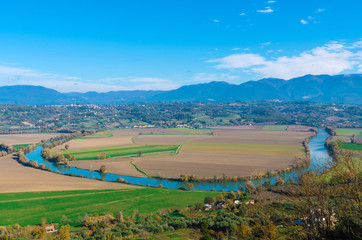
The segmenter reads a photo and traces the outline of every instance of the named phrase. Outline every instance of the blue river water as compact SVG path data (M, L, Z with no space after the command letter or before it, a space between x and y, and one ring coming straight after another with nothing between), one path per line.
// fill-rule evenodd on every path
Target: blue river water
M28 161L32 160L37 162L39 164L43 164L51 170L51 171L62 174L74 174L74 175L88 178L114 182L119 178L126 180L130 184L144 186L152 186L156 187L161 184L163 188L176 189L182 187L186 184L178 181L162 180L147 178L143 178L107 173L100 173L97 171L92 171L53 163L42 159L41 154L43 148L40 146L33 151L27 154L26 157ZM318 129L318 134L311 139L310 140L309 144L311 159L311 165L303 169L303 171L308 171L310 170L318 173L325 169L331 161L331 159L324 145L326 138L330 135L322 129ZM218 191L223 190L228 191L232 190L237 191L242 185L244 188L245 181L243 182L211 183L207 183L193 182L194 190L210 191L214 190ZM261 186L268 178L273 186L276 182L277 176L281 176L283 179L288 180L291 178L295 181L297 181L301 171L291 171L291 172L281 175L255 180L252 181L254 186Z

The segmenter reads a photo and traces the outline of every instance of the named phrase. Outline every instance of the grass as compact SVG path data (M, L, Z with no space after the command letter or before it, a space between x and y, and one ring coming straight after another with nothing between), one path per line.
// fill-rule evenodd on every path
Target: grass
M204 130L198 129L182 128L169 128L169 130L178 131L185 134L198 135L211 135L211 132Z
M27 144L19 144L13 145L13 148L17 150L21 147L27 148L26 147L35 144L33 143L29 143ZM39 143L34 143L37 145L39 145Z
M107 154L107 156L114 157L124 156L137 155L140 151L142 154L153 153L170 151L174 152L178 149L178 145L148 145L144 146L118 146L99 148L89 148L69 150L65 150L57 151L63 154L68 154L76 156L76 160L93 160L97 159L103 152ZM56 152L51 152L54 154Z
M337 144L338 142L338 147L341 149L349 150L362 151L362 146L361 144L349 143L338 141Z
M100 138L106 138L113 137L113 134L108 132L97 132L99 133L95 133L95 134L82 137L78 138L81 139L85 139Z
M362 137L362 129L351 129L341 128L337 128L337 135L342 136L348 136L352 137L352 135L355 135L357 137Z
M288 156L295 157L298 153L302 154L304 152L304 148L302 146L294 145L276 145L254 144L248 144L226 143L215 143L193 142L188 142L183 145L183 152L193 152L221 154L251 155L260 156Z
M264 125L263 129L261 130L266 131L286 131L287 127L286 125Z
M107 212L117 213L122 210L125 216L131 216L134 209L138 209L141 214L151 213L161 209L173 207L174 208L184 208L197 202L202 202L206 196L214 196L219 193L213 192L183 191L166 189L152 188L138 188L134 189L96 190L61 191L53 192L38 192L16 193L8 193L0 194L0 225L12 225L17 223L21 225L39 224L41 219L46 217L48 221L59 222L61 218L64 214L68 219L75 220L80 216L84 216L85 212L89 214Z

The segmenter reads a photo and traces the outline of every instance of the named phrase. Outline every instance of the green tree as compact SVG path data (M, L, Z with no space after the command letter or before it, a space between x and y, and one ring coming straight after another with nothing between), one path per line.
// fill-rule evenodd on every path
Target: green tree
M60 227L60 228L57 233L58 233L59 237L60 240L69 240L70 238L70 234L69 229L70 231L70 226L68 225L67 225Z

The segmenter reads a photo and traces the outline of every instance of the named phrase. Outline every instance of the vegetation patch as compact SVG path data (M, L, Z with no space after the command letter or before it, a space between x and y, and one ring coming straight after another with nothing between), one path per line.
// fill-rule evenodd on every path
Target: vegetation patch
M169 128L169 130L178 131L185 134L198 135L211 135L212 133L208 131L200 129L183 128Z
M20 149L20 147L22 147L26 148L27 147L35 144L37 146L40 144L38 143L30 143L26 144L19 144L13 145L14 150L16 151Z
M178 145L148 145L146 146L135 146L129 147L121 146L117 146L102 148L96 148L80 149L68 150L56 151L65 154L69 154L75 156L76 160L93 160L101 158L104 159L110 157L128 156L135 155L139 156L142 154L162 152L172 151L173 152L178 149ZM53 152L51 153L54 155L57 153Z
M342 136L351 136L355 135L357 137L362 137L362 129L358 128L349 128L351 129L345 128L338 128L337 131L337 135Z
M261 130L266 131L285 131L287 130L287 126L285 125L264 125L263 129Z
M183 208L194 204L207 196L216 196L218 193L207 192L187 191L153 188L140 188L136 189L98 190L64 191L52 192L40 192L12 193L0 194L0 225L11 225L17 223L23 225L34 224L38 224L42 218L52 219L53 222L60 222L63 215L68 219L75 220L80 216L84 216L86 213L91 214L96 213L109 212L116 213L122 210L125 216L132 216L136 208L140 214L151 213L161 209L172 207L175 208Z
M78 138L81 139L85 139L100 138L106 138L113 137L113 134L109 132L100 132L90 135Z
M338 147L341 149L349 150L362 151L362 145L360 144L353 143L349 143L338 141L337 144L338 142Z

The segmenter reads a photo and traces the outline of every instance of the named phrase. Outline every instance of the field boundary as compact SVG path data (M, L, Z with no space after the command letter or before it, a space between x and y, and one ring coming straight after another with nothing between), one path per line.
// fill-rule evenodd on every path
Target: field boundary
M150 177L147 173L140 169L137 165L132 162L134 161L130 161L130 163L136 170L144 175L148 178L150 178Z

